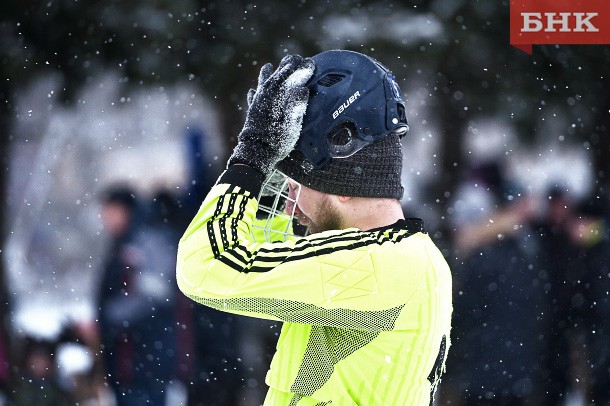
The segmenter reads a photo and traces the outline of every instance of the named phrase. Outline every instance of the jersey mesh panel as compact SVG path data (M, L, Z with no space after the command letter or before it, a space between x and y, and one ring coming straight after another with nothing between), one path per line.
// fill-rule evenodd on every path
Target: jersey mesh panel
M196 301L219 310L254 311L273 315L284 321L311 324L312 327L304 355L297 375L290 389L296 394L290 404L297 404L302 395L310 396L325 384L333 373L335 364L369 343L383 330L388 331L392 330L395 322L403 306L381 311L361 311L346 309L324 309L310 304L293 301L264 298L205 299L194 297L190 297ZM327 327L331 325L336 327Z
M381 311L362 311L347 309L327 309L315 306L311 304L288 300L267 298L241 298L219 299L204 298L193 296L188 296L193 300L210 307L221 310L256 312L272 315L283 321L307 324L329 326L341 328L374 331L389 331L393 329L394 323L404 305Z

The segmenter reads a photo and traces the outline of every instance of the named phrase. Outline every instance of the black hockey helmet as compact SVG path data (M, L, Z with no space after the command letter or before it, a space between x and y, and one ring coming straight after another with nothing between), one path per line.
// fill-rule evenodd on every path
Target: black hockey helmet
M344 50L331 50L323 52L312 57L315 63L314 74L307 84L310 94L306 113L304 117L301 134L295 148L302 153L315 169L319 169L328 163L331 158L344 158L352 155L367 145L380 140L393 133L402 137L408 130L404 103L401 96L399 87L390 71L375 59L357 52Z

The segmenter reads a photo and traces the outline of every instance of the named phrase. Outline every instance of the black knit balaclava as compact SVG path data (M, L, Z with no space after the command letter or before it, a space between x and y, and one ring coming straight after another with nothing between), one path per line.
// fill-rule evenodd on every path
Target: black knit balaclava
M388 198L402 199L404 190L401 183L402 163L403 159L400 138L393 133L381 140L373 143L365 147L353 155L345 158L332 158L328 164L320 169L314 169L301 153L295 150L286 158L278 163L277 168L286 175L303 185L323 193L355 197Z

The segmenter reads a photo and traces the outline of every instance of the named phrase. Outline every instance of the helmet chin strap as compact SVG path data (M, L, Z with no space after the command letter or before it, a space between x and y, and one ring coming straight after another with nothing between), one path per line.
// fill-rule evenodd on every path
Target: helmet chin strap
M258 200L259 204L255 222L253 223L251 233L253 238L259 242L270 242L285 241L298 235L294 232L294 218L298 200L300 193L300 184L293 182L297 186L291 194L289 190L289 178L279 170L275 169L266 179L263 184L261 190Z

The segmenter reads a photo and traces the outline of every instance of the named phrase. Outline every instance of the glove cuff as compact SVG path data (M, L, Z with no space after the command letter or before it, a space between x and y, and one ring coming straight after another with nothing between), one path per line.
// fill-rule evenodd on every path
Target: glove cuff
M262 184L266 177L263 173L252 167L241 165L234 165L229 167L226 171L222 173L217 182L217 184L229 184L238 186L248 191L256 198L258 197Z
M239 142L235 148L227 163L227 168L236 164L243 164L251 167L257 170L266 176L273 170L277 159L268 146L260 144Z

